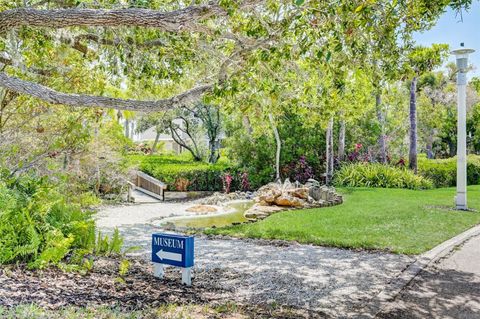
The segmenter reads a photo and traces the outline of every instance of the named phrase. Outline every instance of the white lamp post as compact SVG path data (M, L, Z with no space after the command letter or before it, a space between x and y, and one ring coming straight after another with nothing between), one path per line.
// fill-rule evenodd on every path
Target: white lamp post
M467 167L466 144L466 89L467 81L466 76L468 65L468 55L476 50L464 48L464 44L461 42L461 48L452 51L451 54L456 55L456 62L458 70L457 79L457 103L458 107L457 122L457 176L456 189L457 191L455 199L456 208L460 210L467 210L467 192L466 188L467 184Z

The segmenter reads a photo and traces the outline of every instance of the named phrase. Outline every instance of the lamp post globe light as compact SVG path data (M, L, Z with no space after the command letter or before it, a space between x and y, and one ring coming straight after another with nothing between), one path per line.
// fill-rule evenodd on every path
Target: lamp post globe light
M466 90L467 80L466 76L468 65L468 55L476 51L472 49L465 48L462 42L460 48L456 49L451 52L456 58L456 63L458 71L457 76L457 145L457 171L456 192L455 201L456 209L461 210L467 210L467 192L466 188L467 184L467 165L466 142Z

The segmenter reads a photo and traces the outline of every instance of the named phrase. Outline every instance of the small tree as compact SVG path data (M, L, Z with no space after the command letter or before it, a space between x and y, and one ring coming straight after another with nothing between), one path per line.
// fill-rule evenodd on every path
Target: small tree
M171 112L169 117L166 117L163 121L163 125L170 133L174 141L192 154L194 161L201 161L203 157L199 143L199 137L201 121L193 115L193 114L189 109L183 108Z
M208 162L213 164L217 162L220 157L219 148L219 137L221 130L221 117L219 108L215 106L208 104L202 103L198 103L195 107L191 108L185 108L189 111L197 118L202 122L202 125L206 132L208 140L209 151Z
M155 128L155 132L156 134L154 142L151 150L151 154L155 153L158 145L159 139L161 134L165 132L165 128L162 120L162 116L157 113L151 113L141 117L137 124L136 131L139 133L144 132L153 127Z

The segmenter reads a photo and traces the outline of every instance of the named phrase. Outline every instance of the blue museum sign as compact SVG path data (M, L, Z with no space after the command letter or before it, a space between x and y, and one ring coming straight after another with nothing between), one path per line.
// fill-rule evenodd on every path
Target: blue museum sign
M152 262L162 264L170 265L185 268L192 267L194 264L194 236L186 236L174 234L157 233L152 235Z

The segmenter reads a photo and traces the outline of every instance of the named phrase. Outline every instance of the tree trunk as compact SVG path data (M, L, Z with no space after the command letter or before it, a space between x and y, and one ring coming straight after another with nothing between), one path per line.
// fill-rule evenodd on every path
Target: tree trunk
M326 185L330 185L332 180L333 172L334 159L333 152L333 117L330 117L326 132Z
M209 143L209 149L210 147L209 156L209 160L208 158L209 163L214 164L218 161L219 157L220 157L218 152L217 141L215 140L210 140Z
M118 123L120 123L120 121L123 117L122 111L118 110L116 112L116 118Z
M251 137L253 133L253 131L248 115L244 115L243 118L243 124L249 136Z
M160 136L160 130L159 132L157 129L156 134L155 140L152 146L151 155L153 155L156 151Z
M189 128L188 123L184 118L184 122L186 126L186 130L181 131L187 134L192 142L193 146L192 147L188 145L186 141L185 142L175 128L174 125L173 121L170 121L169 126L170 131L173 139L179 146L184 148L188 151L190 152L194 159L194 161L201 161L202 159L201 154L200 154L196 143L193 137L189 131Z
M276 126L274 122L274 120L272 114L269 114L269 120L271 124L276 142L276 156L275 165L276 175L275 179L276 183L281 181L280 174L280 164L281 144L281 140Z
M340 123L339 137L338 144L338 159L339 161L343 161L345 158L345 137L346 125L345 120L341 120Z
M384 127L384 117L381 108L382 101L381 100L381 93L377 92L375 97L376 99L376 111L377 119L380 125L381 130L380 135L378 140L379 148L379 159L381 163L387 163L386 147Z
M63 165L63 170L67 170L67 169L69 165L69 157L68 152L65 152L64 156Z
M127 119L126 119L124 125L125 131L125 135L128 139L130 136L130 121Z
M449 156L452 157L456 156L457 152L457 148L456 141L450 140L448 141L449 149Z
M427 157L428 159L432 159L434 158L433 149L433 132L431 132L427 138L426 149Z
M98 148L95 148L95 176L96 182L95 189L95 193L98 194L100 193L101 179L100 165L99 161L99 157ZM97 140L98 140L99 131L98 124L97 122L94 131L94 139Z
M409 138L410 136L409 159L409 168L413 170L416 175L417 173L417 127L416 112L417 114L416 105L416 88L417 78L418 77L414 76L411 83L410 90L410 108L409 112L410 126L410 133Z

